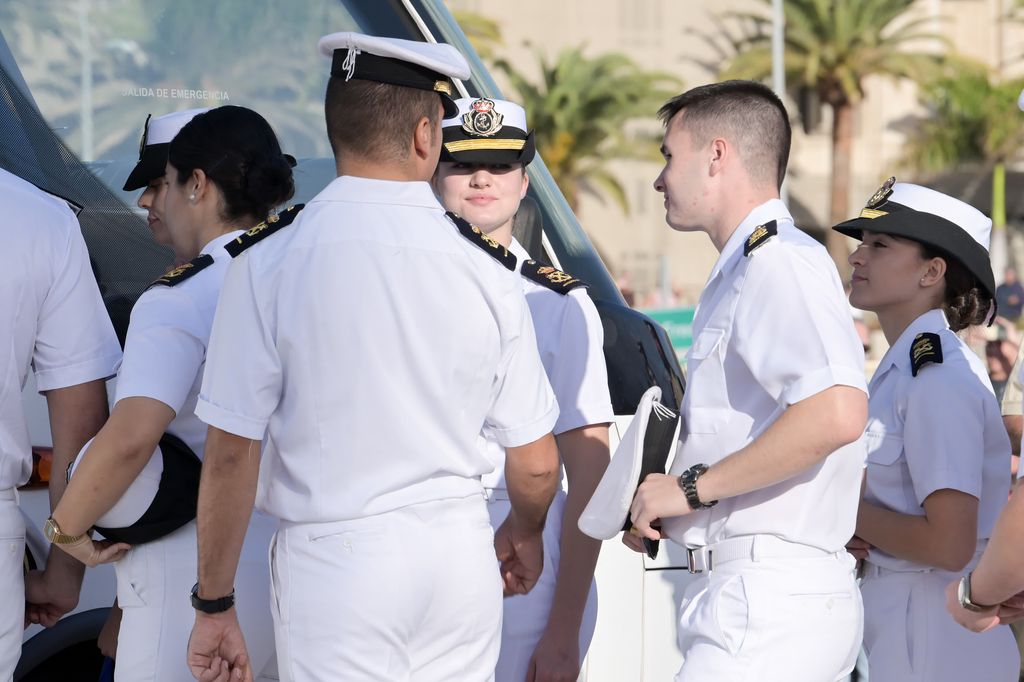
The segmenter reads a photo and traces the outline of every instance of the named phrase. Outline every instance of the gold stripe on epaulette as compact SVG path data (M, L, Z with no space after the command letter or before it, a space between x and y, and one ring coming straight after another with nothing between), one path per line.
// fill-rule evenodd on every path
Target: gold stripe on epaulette
M456 153L466 151L489 150L523 150L526 140L498 139L475 139L449 142L444 145L446 150L451 153Z
M873 219L888 215L888 211L883 211L876 209L864 208L866 209L862 209L859 215L860 218Z

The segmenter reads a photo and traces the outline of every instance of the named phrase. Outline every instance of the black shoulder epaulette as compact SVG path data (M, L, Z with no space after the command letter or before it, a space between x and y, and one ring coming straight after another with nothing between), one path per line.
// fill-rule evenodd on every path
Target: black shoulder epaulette
M916 377L921 368L925 365L932 362L941 364L943 360L940 338L938 334L932 333L919 333L916 337L911 347L910 354L912 372L912 376Z
M483 233L480 229L449 210L446 215L456 226L462 235L481 248L508 269L514 272L517 262L516 256L494 239Z
M193 276L215 262L213 258L210 254L203 254L189 262L173 268L151 283L148 288L155 286L165 286L172 287L177 285Z
M756 249L777 234L777 224L774 220L758 226L750 235L744 245L744 256L748 256Z
M289 207L278 214L272 216L247 231L225 246L225 250L233 257L237 256L248 248L292 223L305 204L299 204Z
M566 295L573 289L588 286L585 282L569 274L550 266L545 266L535 260L529 260L522 263L521 274L527 278L561 294Z

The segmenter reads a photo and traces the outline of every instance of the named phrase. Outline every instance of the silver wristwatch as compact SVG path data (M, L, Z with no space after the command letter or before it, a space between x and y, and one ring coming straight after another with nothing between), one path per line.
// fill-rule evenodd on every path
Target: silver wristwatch
M983 612L991 609L994 606L978 604L972 601L971 596L971 580L972 572L969 572L961 578L958 585L957 594L959 605L966 610L973 612Z

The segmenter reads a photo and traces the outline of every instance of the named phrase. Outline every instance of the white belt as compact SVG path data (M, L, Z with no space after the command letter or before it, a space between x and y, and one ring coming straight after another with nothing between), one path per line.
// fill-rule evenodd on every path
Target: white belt
M935 568L926 566L912 567L891 568L879 565L869 561L863 561L857 576L862 578L877 578L884 575L895 574L904 574L909 575L936 572Z
M700 547L686 547L687 559L687 570L691 573L709 572L724 563L744 559L751 561L773 558L822 558L837 554L810 546L786 541L771 535L756 535L732 538L716 543Z
M507 501L510 499L507 489L493 488L485 488L484 493L485 497L489 503L497 501Z
M0 501L17 501L17 494L15 488L11 487L13 488L0 489Z

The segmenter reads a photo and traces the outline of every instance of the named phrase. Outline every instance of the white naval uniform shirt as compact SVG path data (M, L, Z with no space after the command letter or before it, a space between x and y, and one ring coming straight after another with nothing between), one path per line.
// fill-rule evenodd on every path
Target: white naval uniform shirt
M166 431L183 440L199 458L203 457L208 426L194 414L201 384L207 348L219 294L231 257L223 247L243 233L240 229L217 237L203 248L200 255L211 254L214 262L187 279L172 286L154 286L143 293L132 310L125 346L124 357L118 377L115 402L131 397L144 397L157 400L169 406L176 414Z
M599 315L585 288L579 287L563 295L525 277L519 276L534 325L539 353L559 407L559 417L553 429L555 435L588 425L608 423L614 421L603 349L603 329ZM504 469L506 452L486 427L479 442L496 469L483 477L484 487L491 489L505 489ZM514 237L508 249L518 258L517 273L531 256Z
M307 205L292 224L239 255L229 268L215 321L197 414L207 423L243 437L265 440L257 504L265 512L296 523L338 521L378 514L415 504L482 493L480 477L494 467L475 445L485 423L504 447L527 444L551 431L559 412L541 364L520 278L458 232L426 182L396 182L344 176L333 181Z
M0 222L0 491L23 484L31 474L31 445L22 404L22 392L30 366L34 369L37 388L42 392L111 377L116 373L122 352L100 295L77 219L66 203L43 192L13 174L0 170L0 205L4 217Z
M866 390L863 353L837 271L823 246L797 228L783 202L773 199L753 209L726 243L701 296L693 327L693 344L687 356L688 374L682 409L681 442L670 473L677 476L696 463L711 465L749 444L776 420L788 406L838 384ZM766 534L833 552L841 550L853 534L865 453L864 439L858 439L797 476L769 487L720 501L714 508L666 520L663 527L672 541L689 546L706 546L732 537ZM756 227L776 219L778 232L745 257L743 246Z
M1010 444L984 364L950 328L943 312L934 308L911 323L882 359L870 384L869 419L866 432L868 450L865 501L908 515L924 515L923 502L927 496L939 489L959 490L979 499L977 547L982 550L1008 495L1010 483ZM925 332L939 335L943 361L924 364L915 378L912 374L910 351L916 335ZM868 561L893 570L921 570L924 566L872 548Z

